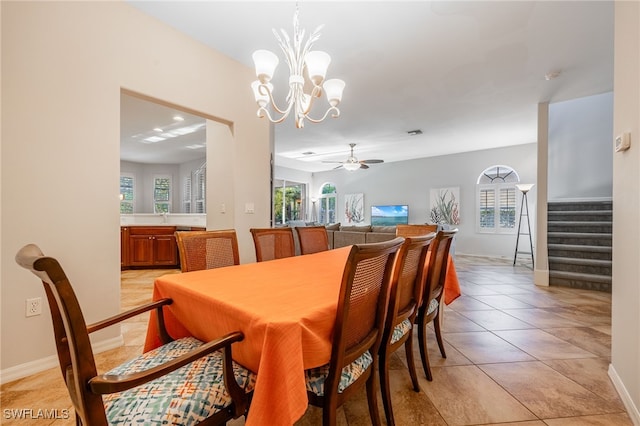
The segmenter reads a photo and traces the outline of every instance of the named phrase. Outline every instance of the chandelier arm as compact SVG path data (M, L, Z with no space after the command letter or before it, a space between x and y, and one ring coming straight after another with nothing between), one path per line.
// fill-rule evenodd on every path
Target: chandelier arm
M283 114L285 118L290 112L292 105L291 101L288 103L288 107L284 110L282 110L276 105L275 100L271 91L266 84L260 84L258 87L259 94L266 95L269 97L269 102L276 112L280 114ZM266 110L263 106L261 109ZM268 110L267 113L268 115Z
M309 120L310 122L315 123L319 123L326 119L329 114L329 113L333 111L332 118L338 118L340 114L340 110L336 107L331 106L320 119L314 119L311 117L305 114L305 118Z
M257 112L258 119L259 118L263 118L266 116L270 122L277 124L281 123L282 122L287 118L288 114L288 112L278 119L274 119L271 115L268 110L263 107L260 107Z

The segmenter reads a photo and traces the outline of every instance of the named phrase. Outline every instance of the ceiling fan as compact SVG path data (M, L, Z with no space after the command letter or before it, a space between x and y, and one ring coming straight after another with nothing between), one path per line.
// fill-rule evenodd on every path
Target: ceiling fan
M352 171L362 168L363 169L367 169L370 167L366 164L374 164L383 163L383 160L378 159L358 160L354 155L353 151L356 144L354 143L350 143L350 155L345 162L325 161L322 162L326 163L337 163L341 164L334 169L337 169L343 167L347 170Z

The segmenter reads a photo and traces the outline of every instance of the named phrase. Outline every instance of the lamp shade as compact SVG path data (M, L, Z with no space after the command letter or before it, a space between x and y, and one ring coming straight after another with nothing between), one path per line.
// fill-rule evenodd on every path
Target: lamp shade
M267 50L256 50L252 56L254 63L256 71L256 75L260 81L260 82L265 83L269 82L272 78L274 74L276 68L279 62L277 55Z
M524 193L528 192L535 184L517 184L515 185L517 189Z
M322 51L309 51L305 57L305 62L309 79L318 87L324 80L329 65L331 61L330 55Z
M331 79L326 81L323 85L329 104L333 107L337 106L340 103L345 85L345 81L338 79Z

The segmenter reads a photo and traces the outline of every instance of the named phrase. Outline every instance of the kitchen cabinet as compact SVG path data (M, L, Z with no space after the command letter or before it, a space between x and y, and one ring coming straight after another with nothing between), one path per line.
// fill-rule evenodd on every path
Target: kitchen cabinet
M178 260L178 251L174 233L176 230L176 226L129 226L125 232L121 232L121 237L126 239L121 242L121 248L123 257L122 262L122 267L154 267L158 266L169 267L177 267L179 263Z

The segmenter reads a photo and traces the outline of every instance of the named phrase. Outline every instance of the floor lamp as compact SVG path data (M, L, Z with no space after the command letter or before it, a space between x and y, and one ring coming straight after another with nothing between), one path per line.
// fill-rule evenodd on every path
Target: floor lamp
M527 254L531 256L532 270L534 267L534 256L530 222L528 204L527 194L534 185L535 184L516 184L516 188L522 192L522 196L519 219L516 243L513 264L515 266L518 254ZM530 248L530 252L523 251L519 251L519 241L520 235L529 235ZM527 224L527 232L523 232L521 229L523 215L526 216Z

